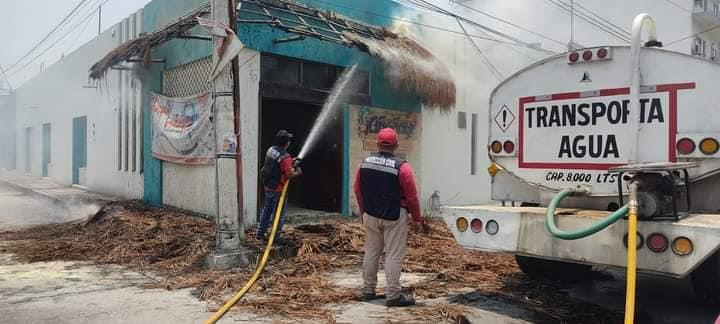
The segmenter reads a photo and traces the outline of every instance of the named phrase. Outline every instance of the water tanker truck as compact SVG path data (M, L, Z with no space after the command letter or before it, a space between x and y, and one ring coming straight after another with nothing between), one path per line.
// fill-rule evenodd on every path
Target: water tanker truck
M490 98L488 152L491 162L488 170L492 176L491 197L497 203L480 206L444 206L441 214L462 248L513 253L520 269L529 275L569 280L582 278L595 266L636 268L640 272L679 278L690 276L698 299L711 305L720 306L720 121L720 65L695 56L664 50L655 35L654 23L648 15L639 15L633 24L633 43L629 46L606 46L575 50L547 58L520 71L502 82L493 92ZM649 34L641 41L642 30Z

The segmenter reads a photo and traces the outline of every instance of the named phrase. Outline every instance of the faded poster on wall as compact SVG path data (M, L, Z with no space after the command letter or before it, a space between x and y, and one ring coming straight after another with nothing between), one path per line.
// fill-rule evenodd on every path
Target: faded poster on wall
M212 121L212 99L210 93L206 92L195 96L183 98L170 98L155 93L151 93L152 120L153 124L152 153L155 158L170 162L182 164L211 164L215 155L215 145L214 125Z

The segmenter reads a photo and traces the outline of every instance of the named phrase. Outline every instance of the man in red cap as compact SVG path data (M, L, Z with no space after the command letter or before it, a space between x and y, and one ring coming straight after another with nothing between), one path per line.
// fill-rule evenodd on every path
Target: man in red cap
M363 274L364 285L363 296L365 300L376 299L377 274L381 255L385 250L386 298L386 306L391 307L411 306L415 304L415 299L401 292L400 276L405 255L410 218L408 212L412 217L413 228L418 232L423 228L418 196L412 169L407 161L397 158L394 153L398 146L398 135L393 129L385 128L378 133L378 152L364 159L357 172L354 188L366 234Z

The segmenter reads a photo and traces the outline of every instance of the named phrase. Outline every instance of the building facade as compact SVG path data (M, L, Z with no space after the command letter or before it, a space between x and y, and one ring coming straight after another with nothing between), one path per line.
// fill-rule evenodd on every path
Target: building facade
M351 96L341 98L336 114L316 147L305 156L304 175L290 189L290 203L297 208L352 214L357 211L351 187L359 160L373 151L374 134L385 125L397 128L401 135L400 153L414 165L424 209L428 210L430 197L437 193L445 204L476 204L490 201L490 177L485 170L489 163L486 146L490 118L487 112L489 94L497 83L465 35L420 26L424 24L457 29L454 19L437 17L391 0L357 1L301 0L304 6L331 12L352 22L388 28L406 27L447 65L456 79L457 103L454 111L443 113L423 106L419 97L394 89L385 76L388 65L358 49L315 37L283 31L269 23L275 17L301 22L297 12L267 13L254 1L239 1L238 36L245 47L240 54L240 96L244 206L242 213L246 225L254 223L262 203L258 173L261 160L277 129L287 129L298 136L290 151L297 154L337 79L357 63ZM223 195L215 165L190 166L153 159L150 102L152 92L172 97L185 97L209 90L212 46L204 29L194 27L189 34L202 36L173 39L153 49L149 67L137 67L130 63L111 71L95 90L87 81L88 66L137 34L155 32L209 3L202 0L153 0L136 14L102 34L21 87L17 92L17 168L69 184L76 183L97 191L129 198L143 198L147 203L169 205L208 215L218 215L218 197ZM720 14L716 0L695 0L675 1L678 6L659 6L655 0L639 0L625 5L594 7L589 3L584 5L612 21L629 23L636 12L649 12L656 19L661 40L679 40L666 48L717 61L720 28L682 39L720 24ZM530 50L518 54L497 43L483 43L486 54L507 72L514 72L544 56ZM607 36L579 23L573 41L588 46L614 44ZM553 12L542 20L563 21L565 13Z
M58 182L69 185L79 185L100 193L124 198L135 199L143 197L142 173L143 159L142 121L141 98L142 83L140 78L135 77L131 66L120 66L109 72L102 83L90 83L86 74L92 64L114 48L139 34L142 27L142 10L120 22L22 85L16 92L16 121L17 169L36 176L48 177Z

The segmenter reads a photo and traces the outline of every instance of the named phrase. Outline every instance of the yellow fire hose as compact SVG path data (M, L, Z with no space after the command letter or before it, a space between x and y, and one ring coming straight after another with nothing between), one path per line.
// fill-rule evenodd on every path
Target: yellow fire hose
M287 181L284 186L277 206L274 218L273 225L267 245L263 255L253 275L248 281L242 289L241 289L227 302L206 321L205 324L213 324L220 320L249 290L256 282L263 270L269 257L270 252L273 244L282 211L283 210L289 181Z
M627 264L626 285L625 324L634 324L635 304L637 260L637 215L638 211L637 190L637 182L631 182L629 186L630 188L628 222Z
M546 215L546 227L552 236L565 240L576 240L590 236L604 229L613 224L626 215L628 215L627 263L626 286L625 324L634 324L637 260L637 216L638 212L637 189L637 183L633 181L629 185L630 192L628 205L622 207L604 219L593 224L587 228L571 231L565 231L558 228L554 222L555 211L562 199L580 193L574 189L563 190L553 198L548 207Z

